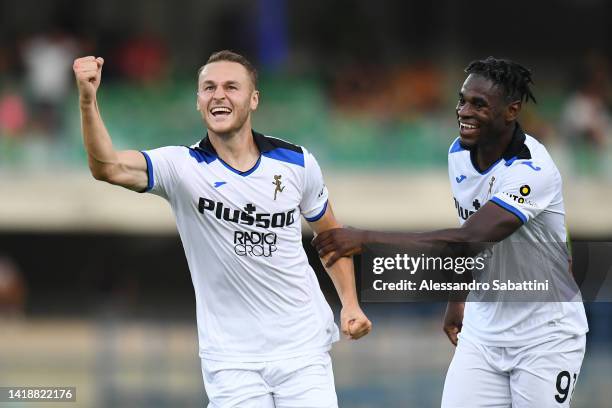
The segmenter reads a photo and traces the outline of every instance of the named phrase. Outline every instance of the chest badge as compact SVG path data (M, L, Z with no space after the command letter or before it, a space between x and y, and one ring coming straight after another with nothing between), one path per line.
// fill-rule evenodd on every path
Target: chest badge
M495 179L495 178L496 177L492 176L490 181L489 183L489 187L487 195L487 198L491 195L492 189Z
M282 192L284 191L285 186L281 186L282 182L281 180L282 176L283 175L274 175L274 180L271 184L275 185L274 195L274 199L275 201L277 197L277 193Z

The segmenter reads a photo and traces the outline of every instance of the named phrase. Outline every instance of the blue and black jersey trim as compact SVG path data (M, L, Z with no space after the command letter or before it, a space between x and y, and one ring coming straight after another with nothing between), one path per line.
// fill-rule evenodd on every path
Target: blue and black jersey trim
M527 218L520 210L513 206L505 202L497 197L493 197L489 200L494 203L515 215L523 224L527 223Z
M205 162L206 164L210 164L212 162L217 159L216 153L212 153L200 149L196 149L188 147L190 155L200 163Z
M517 159L532 159L531 153L525 142L526 136L521 127L518 123L516 123L510 143L502 154L502 156L486 169L482 170L478 167L476 158L477 146L473 146L473 147L462 144L459 137L455 139L449 150L449 154L465 151L469 151L470 155L470 159L475 170L479 173L483 175L487 173L503 159L508 167Z
M143 151L141 151L146 161L147 169L147 177L148 179L146 188L141 192L148 192L153 188L154 184L154 177L152 161L147 153Z
M466 150L464 146L461 144L460 139L461 138L457 137L454 142L451 146L449 150L449 154L458 152Z
M303 155L303 149L299 146L283 140L281 139L263 135L263 134L253 131L253 136L256 144L261 152L268 152L280 148L298 153Z
M315 222L322 218L326 211L328 205L328 201L326 201L321 211L316 215L312 217L303 217L309 222Z
M300 146L292 144L283 140L263 135L255 131L252 131L254 141L258 148L262 156L272 159L289 163L303 167L305 167L303 150ZM259 166L260 160L255 164L253 168L244 172L241 172L233 168L219 158L208 136L207 136L194 148L190 148L190 153L199 163L204 162L208 164L218 159L228 168L232 171L243 176L249 175Z
M268 158L293 164L303 167L305 167L304 161L304 157L303 153L299 153L292 150L287 149L283 148L276 148L267 152L262 152L263 156Z
M280 139L275 138L263 135L257 132L253 131L254 140L263 156L269 158L293 164L304 167L304 154L303 149L299 146Z
M255 171L259 166L261 162L261 156L260 156L255 164L249 170L243 171L238 170L234 168L219 157L218 159L226 168L235 173L241 176L245 177L249 175Z

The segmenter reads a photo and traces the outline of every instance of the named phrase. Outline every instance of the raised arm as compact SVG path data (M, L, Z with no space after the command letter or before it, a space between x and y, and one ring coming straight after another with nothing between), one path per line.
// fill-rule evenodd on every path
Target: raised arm
M101 75L104 59L99 57L87 56L74 60L73 68L78 88L82 130L84 145L88 155L88 162L91 173L96 179L137 191L143 191L147 186L147 166L145 158L140 152L132 150L122 151L115 151L110 136L103 122L98 108L97 97L97 91L101 82Z
M325 266L326 270L333 282L342 304L341 319L341 329L344 335L351 339L358 339L364 336L370 332L372 327L371 323L359 306L356 290L353 260L350 258L341 258L331 266ZM341 227L335 218L329 202L325 214L318 220L309 224L315 233L315 234ZM325 259L321 258L324 265L325 265Z

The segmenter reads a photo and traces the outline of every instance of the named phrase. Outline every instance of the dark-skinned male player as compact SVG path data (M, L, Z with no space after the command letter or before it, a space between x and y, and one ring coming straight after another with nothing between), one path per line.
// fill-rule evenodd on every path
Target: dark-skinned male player
M471 63L465 71L468 75L461 89L456 111L460 135L449 148L449 176L461 227L422 233L390 233L340 228L318 234L313 243L322 257L331 253L328 266L341 257L360 253L366 244L387 244L401 247L442 246L455 243L494 243L494 272L507 277L526 271L552 283L568 281L570 266L560 174L544 146L523 131L517 121L523 102L535 99L530 89L531 72L513 61L489 58ZM542 302L515 302L509 301L485 302L471 301L472 291L465 302L448 302L443 329L457 348L447 373L441 406L454 408L497 407L569 407L584 355L588 327L579 292L574 290L574 298ZM567 294L569 285L558 292Z

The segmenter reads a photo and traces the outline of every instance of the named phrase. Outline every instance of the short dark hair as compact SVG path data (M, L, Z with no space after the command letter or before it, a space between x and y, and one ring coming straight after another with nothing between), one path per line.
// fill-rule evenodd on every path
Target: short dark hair
M223 61L233 62L241 64L247 71L252 81L255 88L257 87L257 71L250 61L243 56L230 50L223 50L212 53L205 64L198 69L197 75L198 79L206 65L216 62Z
M530 100L537 102L530 88L530 84L533 84L530 70L515 62L505 59L498 59L490 56L485 59L473 61L465 68L465 72L469 74L475 74L483 76L502 88L508 101L514 101L519 100L527 102Z

